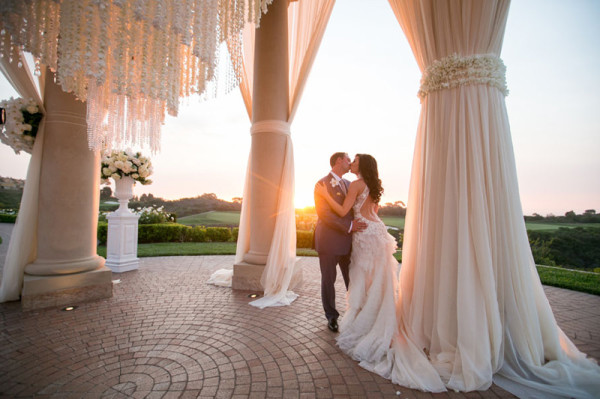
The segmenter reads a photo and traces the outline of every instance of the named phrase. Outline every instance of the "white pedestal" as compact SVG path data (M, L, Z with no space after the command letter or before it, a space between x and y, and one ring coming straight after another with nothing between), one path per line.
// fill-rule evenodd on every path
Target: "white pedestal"
M126 213L113 212L107 215L108 222L107 241L107 255L105 265L110 268L113 272L119 273L138 269L139 265L139 258L137 258L138 228L138 222L139 216L130 212Z
M139 258L137 258L138 230L138 222L139 216L132 213L127 206L129 200L133 195L133 188L134 180L130 177L124 177L115 181L116 190L114 195L119 199L120 207L114 212L107 215L108 222L107 241L107 256L105 265L110 268L113 272L119 273L139 269Z

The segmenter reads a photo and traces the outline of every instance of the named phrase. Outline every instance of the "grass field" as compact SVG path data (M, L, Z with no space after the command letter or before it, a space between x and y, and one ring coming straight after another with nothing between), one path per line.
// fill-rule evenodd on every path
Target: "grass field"
M183 217L176 219L179 224L189 225L218 226L239 226L240 212L234 211L227 211L223 212L219 211L212 211Z
M600 227L600 223L544 223L526 222L526 226L527 230L537 231L544 230L556 230L562 227L570 228L579 227Z
M584 292L596 295L600 295L600 274L596 273L583 272L555 267L541 266L537 266L538 273L543 284L563 288L570 289L576 291Z
M381 217L382 220L386 226L390 226L399 228L400 229L404 229L405 222L405 218L404 217L384 216L385 217Z
M239 221L240 213L233 211L228 212L212 211L209 212L178 218L178 223L186 225L222 226L226 226L239 225ZM544 230L556 230L562 227L572 228L577 227L600 227L600 223L550 223L526 222L526 226L527 230L537 231ZM382 220L386 225L398 228L403 229L405 225L405 217L383 216Z

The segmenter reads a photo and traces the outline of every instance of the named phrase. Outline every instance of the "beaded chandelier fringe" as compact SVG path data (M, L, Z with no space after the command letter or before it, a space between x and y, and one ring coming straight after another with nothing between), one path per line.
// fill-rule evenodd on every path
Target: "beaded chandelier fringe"
M241 33L246 22L258 23L271 0L3 0L0 16L0 57L17 60L20 49L30 53L36 58L36 74L39 74L40 63L48 66L56 75L56 80L65 92L71 92L79 99L87 102L88 141L90 148L97 149L128 144L149 145L154 153L160 147L160 126L164 123L165 111L174 116L178 113L180 98L196 94L205 94L208 84L217 80L219 66L219 46L226 41L230 42L229 50L235 74L226 82L229 91L239 83L242 49Z

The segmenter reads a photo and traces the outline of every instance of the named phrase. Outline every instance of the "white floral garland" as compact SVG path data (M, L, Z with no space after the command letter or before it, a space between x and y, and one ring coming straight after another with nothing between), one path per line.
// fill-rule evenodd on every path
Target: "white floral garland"
M421 85L418 95L422 100L429 94L435 91L457 87L465 85L480 84L485 84L499 89L506 97L509 93L505 79L506 68L502 60L494 54L480 54L469 56L461 56L453 54L444 58L435 61L430 65L426 69L421 80Z
M153 168L150 159L143 156L140 152L134 153L130 151L122 151L114 150L103 155L101 162L101 174L102 184L110 184L110 177L117 181L123 177L128 176L139 182L143 185L147 185L153 182L147 178L153 173Z
M11 62L18 59L18 53L22 50L29 52L40 61L36 63L36 74L39 75L40 62L55 72L57 81L66 92L72 92L79 99L87 102L88 141L91 148L100 149L104 144L118 148L130 144L150 145L152 151L159 150L160 127L164 122L166 112L176 117L180 98L197 93L201 95L218 76L219 47L227 40L233 60L240 59L242 54L242 30L247 20L258 24L262 14L273 0L40 0L33 1L13 0L1 0L0 25L0 57L8 57ZM237 84L242 73L240 62L234 62L235 78L228 81L230 91Z
M9 146L14 150L16 154L20 154L20 150L28 153L32 152L39 122L42 116L36 103L31 99L18 98L14 99L12 97L8 100L0 101L0 108L3 108L5 113L5 124L0 124L0 141ZM27 114L28 120L24 119Z

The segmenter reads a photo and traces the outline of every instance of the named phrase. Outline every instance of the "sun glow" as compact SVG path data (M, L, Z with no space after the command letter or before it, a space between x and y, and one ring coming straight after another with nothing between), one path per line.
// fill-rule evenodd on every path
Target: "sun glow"
M297 209L302 209L308 207L314 207L314 200L313 193L314 192L311 191L307 192L297 192L295 193L294 202L294 207Z

